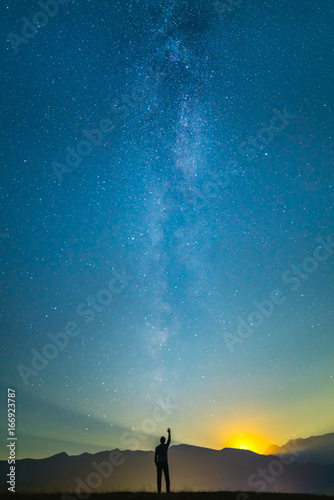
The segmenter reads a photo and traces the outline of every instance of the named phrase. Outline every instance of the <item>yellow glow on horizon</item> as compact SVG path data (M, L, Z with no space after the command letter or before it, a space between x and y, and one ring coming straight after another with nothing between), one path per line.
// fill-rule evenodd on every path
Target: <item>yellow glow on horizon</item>
M231 436L226 442L225 447L252 451L259 454L264 454L266 450L271 443L266 439L260 436L250 433L242 433Z
M243 450L248 450L248 446L246 445L240 445L240 447L239 448Z

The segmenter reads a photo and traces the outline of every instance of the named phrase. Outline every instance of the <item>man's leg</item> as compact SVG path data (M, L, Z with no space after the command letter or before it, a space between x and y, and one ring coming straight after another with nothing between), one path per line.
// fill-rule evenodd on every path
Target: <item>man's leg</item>
M171 492L170 491L170 482L169 471L168 464L166 461L163 465L164 475L165 476L166 488L167 493Z
M161 493L161 484L162 472L162 468L161 464L157 464L157 487L158 493Z

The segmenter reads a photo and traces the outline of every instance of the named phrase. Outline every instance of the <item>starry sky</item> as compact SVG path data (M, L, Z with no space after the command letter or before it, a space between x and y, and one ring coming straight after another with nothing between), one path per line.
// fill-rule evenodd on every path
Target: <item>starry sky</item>
M59 0L40 4L33 0L3 0L1 4L1 128L0 247L1 409L1 433L6 438L7 387L16 389L17 413L17 456L39 458L64 451L71 455L114 448L151 450L171 426L173 443L184 443L220 449L228 445L264 453L270 443L282 445L291 438L333 432L334 277L333 162L334 7L332 0L225 0Z

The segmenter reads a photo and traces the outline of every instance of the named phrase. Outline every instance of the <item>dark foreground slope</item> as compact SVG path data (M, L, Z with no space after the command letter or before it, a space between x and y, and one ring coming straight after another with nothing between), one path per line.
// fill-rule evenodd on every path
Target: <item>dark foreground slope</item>
M165 497L171 500L329 500L330 497L318 495L288 494L286 493L264 493L262 494L242 492L230 492L223 491L219 492L187 492L171 493ZM158 497L156 493L140 492L136 493L123 492L119 493L103 493L99 494L95 493L91 494L86 500L113 500L154 500ZM56 494L19 494L13 493L0 497L6 500L63 500L67 499L78 500L85 500L73 495L64 495L60 493Z
M231 449L215 450L184 445L170 447L169 456L172 491L237 491L305 493L334 495L334 463L329 465L313 463L304 464L282 462L279 457L259 455L249 451ZM33 492L72 491L78 496L99 491L156 491L156 472L153 460L153 452L113 450L113 452L105 451L93 455L87 453L77 456L69 456L65 453L39 460L25 459L16 461L16 491ZM1 478L5 477L8 471L8 462L0 462ZM2 493L7 490L6 485L2 482ZM242 498L237 500L247 500Z

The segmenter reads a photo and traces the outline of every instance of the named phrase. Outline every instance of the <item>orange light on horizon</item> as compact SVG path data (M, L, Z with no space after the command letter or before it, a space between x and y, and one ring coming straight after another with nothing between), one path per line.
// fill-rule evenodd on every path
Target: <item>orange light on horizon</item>
M226 447L252 451L259 454L264 454L266 450L271 443L266 439L260 436L255 435L250 433L241 433L232 436L226 441L225 446Z

